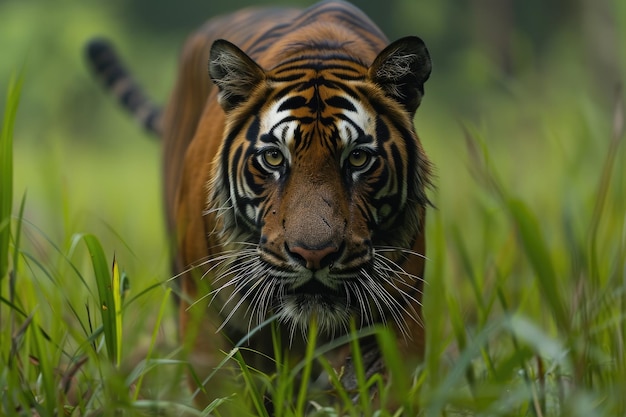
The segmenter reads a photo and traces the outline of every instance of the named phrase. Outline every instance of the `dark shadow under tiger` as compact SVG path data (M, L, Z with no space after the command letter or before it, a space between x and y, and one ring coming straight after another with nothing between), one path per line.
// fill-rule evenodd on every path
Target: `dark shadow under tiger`
M430 167L412 123L432 67L428 52L420 38L408 36L390 44L371 20L349 3L329 1L304 9L251 8L210 20L187 40L182 53L179 75L170 100L163 112L147 100L105 41L92 42L88 53L96 71L126 106L147 128L163 138L164 190L168 229L174 243L173 269L180 282L180 330L195 374L202 381L240 340L246 339L244 357L251 366L268 373L275 372L273 339L268 325L250 335L250 331L272 317L281 339L280 348L293 362L303 358L311 322L315 320L318 344L324 345L348 333L351 325L360 328L382 324L395 332L399 349L408 366L418 363L423 354L425 336L421 310L425 249L424 228ZM328 351L326 358L342 375L345 388L355 389L349 344ZM371 336L360 341L368 373L387 373L376 342ZM204 394L197 397L199 403L230 393L209 381Z

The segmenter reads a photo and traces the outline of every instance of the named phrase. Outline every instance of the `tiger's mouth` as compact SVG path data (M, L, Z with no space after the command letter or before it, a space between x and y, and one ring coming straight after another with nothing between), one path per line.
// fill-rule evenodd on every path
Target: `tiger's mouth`
M332 297L341 295L340 291L329 286L325 284L316 278L313 278L301 285L288 291L287 294L300 295L320 295Z
M299 287L288 291L282 295L275 311L280 322L286 324L289 330L291 340L298 328L306 340L308 330L313 320L316 321L318 330L324 334L333 337L337 334L347 333L351 317L356 313L355 306L350 304L348 295L339 290L334 290L314 279Z

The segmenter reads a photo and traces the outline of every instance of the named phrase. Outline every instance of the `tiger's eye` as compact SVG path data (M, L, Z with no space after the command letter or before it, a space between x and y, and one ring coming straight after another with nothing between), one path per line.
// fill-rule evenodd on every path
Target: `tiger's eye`
M354 168L360 168L364 166L369 162L370 158L370 154L364 150L358 149L354 149L350 154L348 161L350 165Z
M273 167L277 167L281 165L284 161L284 157L282 153L277 149L269 149L264 152L263 156L265 161L269 166Z

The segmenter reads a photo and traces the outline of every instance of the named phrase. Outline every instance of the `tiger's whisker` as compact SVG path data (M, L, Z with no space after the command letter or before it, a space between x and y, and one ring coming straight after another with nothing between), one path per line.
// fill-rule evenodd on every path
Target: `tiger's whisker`
M199 259L188 267L175 275L169 278L168 281L171 281L177 279L186 274L192 271L203 267L224 257L231 256L235 258L242 256L242 252L246 253L240 249L231 249L210 255Z
M217 332L221 331L227 324L240 307L246 300L251 293L262 283L262 280L257 280L245 293L231 310L220 326L218 327ZM224 304L224 305L220 311L221 314L226 305L230 303L233 300L235 292L234 291Z
M402 254L410 255L419 257L425 260L430 260L428 257L423 254L414 251L409 249L399 247L387 246L377 246L374 248L376 253L377 252L398 252Z

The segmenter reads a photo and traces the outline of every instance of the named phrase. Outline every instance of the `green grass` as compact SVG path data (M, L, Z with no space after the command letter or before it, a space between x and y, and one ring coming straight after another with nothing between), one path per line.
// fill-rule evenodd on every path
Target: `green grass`
M464 121L459 128L442 121L441 108L424 108L417 121L425 146L437 167L437 189L431 193L437 208L429 212L427 282L423 301L428 343L425 361L415 372L405 369L398 359L392 337L383 330L375 331L397 379L390 390L377 375L368 379L357 371L362 392L373 386L381 386L381 403L397 400L407 409L425 416L626 416L626 175L622 92L611 109L584 95L572 100L567 89L555 82L553 94L538 100L535 95L487 93L497 111L480 127ZM279 416L299 416L315 400L295 383L295 372L279 356L276 375L261 375L245 366L236 348L225 361L239 366L247 388L202 410L194 410L184 381L187 370L182 347L177 345L175 317L167 283L167 255L158 198L157 145L130 143L122 149L93 149L74 143L49 150L13 143L14 125L22 82L20 76L9 86L1 137L0 274L0 415L180 415L218 415L231 403L248 409L251 415L265 415L263 394L272 398ZM349 393L340 393L337 409L319 409L319 415L391 415L363 399L352 405ZM127 179L154 191L137 195ZM304 360L296 369L309 373L311 360ZM310 348L307 359L320 353Z

